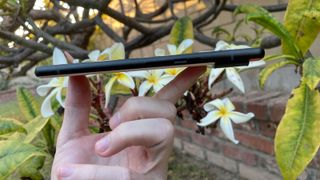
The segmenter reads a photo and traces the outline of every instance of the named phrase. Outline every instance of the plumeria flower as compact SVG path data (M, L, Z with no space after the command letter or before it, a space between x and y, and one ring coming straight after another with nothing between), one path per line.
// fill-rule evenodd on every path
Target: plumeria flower
M221 73L225 71L227 79L232 83L243 93L245 92L245 90L243 82L239 74L238 73L237 68L229 67L225 68L212 68L211 72L210 73L208 83L208 87L211 88L211 87L214 82L221 74ZM215 51L225 50L234 49L239 49L250 48L249 46L243 45L239 45L229 44L223 41L218 41L216 45ZM262 60L258 61L256 61L250 62L248 66L244 66L238 67L239 70L250 69L248 68L253 68L265 65L265 62Z
M123 72L119 72L117 73L113 73L112 76L108 82L105 86L105 106L107 107L108 104L110 99L111 91L113 84L116 82L120 83L122 85L131 89L134 89L135 87L135 83L133 79L128 73ZM103 51L106 53L108 61L109 60L115 60L124 59L125 57L125 52L124 47L122 43L116 43L110 48L108 48Z
M192 46L193 42L193 40L191 39L185 39L180 43L178 47L172 44L168 44L167 47L168 50L170 55L176 55L183 54L188 48ZM169 69L165 69L165 74L169 76L175 76L179 74L184 68L167 68ZM166 54L164 49L157 48L156 50L155 48L155 55L158 56L165 56Z
M106 60L108 55L107 56L107 52L110 50L108 49L103 50L105 51L100 52L100 50L95 50L91 51L88 55L89 59L84 60L83 62L95 62L102 61Z
M36 92L41 96L46 96L41 106L41 113L43 117L49 117L53 115L54 113L52 109L51 102L51 98L55 95L56 99L63 108L64 106L64 101L62 98L62 93L63 89L67 88L68 84L68 77L58 77L60 78L55 78L51 79L49 83L44 85L39 85L41 86L37 87ZM53 65L63 64L67 64L67 60L64 54L60 49L56 48L54 48L53 55Z
M139 96L144 96L151 88L155 91L153 92L157 92L172 80L175 78L173 76L169 76L163 75L164 70L149 70L147 71L140 71L130 72L129 74L132 76L142 78L146 80L142 82L139 88Z
M222 100L220 99L216 99L212 101L205 104L204 106L204 110L208 112L207 116L200 120L200 123L196 123L200 126L207 126L211 124L216 122L219 118L220 119L219 124L221 129L228 139L237 144L239 141L235 139L233 130L231 122L232 121L237 124L246 122L255 116L254 115L253 113L249 113L245 114L238 112L234 111L235 109L234 105L231 102L228 98L226 98Z

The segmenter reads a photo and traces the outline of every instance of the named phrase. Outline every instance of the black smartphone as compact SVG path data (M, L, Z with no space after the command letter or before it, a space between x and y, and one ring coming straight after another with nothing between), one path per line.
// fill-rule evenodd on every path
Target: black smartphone
M189 54L174 55L166 56L162 56L143 58L132 58L130 59L95 62L76 63L72 64L67 64L44 66L36 67L35 72L36 76L41 77L55 77L64 76L83 75L103 73L118 72L134 71L138 70L159 69L165 68L184 67L196 66L211 65L216 68L223 67L244 66L248 65L250 61L253 61L264 57L264 49L258 48L248 48L246 49L229 50L219 51L201 52Z

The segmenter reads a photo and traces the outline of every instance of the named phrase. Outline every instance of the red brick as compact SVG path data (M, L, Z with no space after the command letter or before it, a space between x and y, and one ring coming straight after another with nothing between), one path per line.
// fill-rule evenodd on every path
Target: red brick
M281 119L284 114L286 105L288 98L286 95L285 97L281 97L274 100L269 103L270 115L270 120L276 122L280 122Z
M259 156L260 167L261 167L272 173L280 175L281 174L278 166L274 156Z
M248 131L253 133L257 131L257 127L256 124L258 124L254 121L256 121L255 119L251 119L250 121L245 123L237 124L234 123L233 126L234 129L238 129Z
M242 132L236 130L235 133L236 138L240 141L240 144L260 151L263 152L274 155L274 148L273 141L267 139L263 137Z
M194 143L207 148L207 149L215 151L219 151L220 150L220 146L218 142L214 140L214 137L212 138L209 137L209 135L202 135L197 133L193 133L191 137L193 143Z
M320 151L319 149L316 155L311 162L309 166L313 168L320 169Z
M223 152L225 156L238 160L242 161L243 162L248 165L250 165L252 166L257 164L257 158L256 154L253 153L248 151L249 150L244 150L240 149L240 146L234 145L224 145L223 148Z
M259 124L259 128L261 135L268 137L274 138L275 136L276 131L277 127L277 124L274 122L264 122L260 121Z
M186 119L182 119L180 122L182 127L184 127L191 130L197 130L198 129L196 123L196 121L194 121Z
M268 118L268 102L266 101L256 101L252 102L248 102L247 105L247 112L251 112L254 113L255 117L255 119L264 120L268 120L269 116Z
M183 151L187 153L197 157L201 159L205 159L205 157L203 149L196 145L185 141L183 141Z
M187 130L187 129L175 126L175 137L185 140L190 141L190 131Z
M239 163L239 173L240 177L247 178L245 179L252 180L276 180L281 179L280 177L270 173L262 169L245 165L246 164Z
M243 96L233 96L235 97L231 97L230 99L232 102L236 109L236 111L243 112L244 110L244 105L245 97Z

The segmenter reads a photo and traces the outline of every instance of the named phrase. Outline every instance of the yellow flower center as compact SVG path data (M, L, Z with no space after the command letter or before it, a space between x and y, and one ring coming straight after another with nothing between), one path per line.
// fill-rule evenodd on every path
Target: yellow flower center
M153 74L151 74L147 79L149 83L154 84L158 83L159 79L158 77Z
M228 117L230 113L225 107L222 107L219 111L219 115L222 117Z
M115 75L117 79L121 79L125 77L125 74L121 73L115 73Z
M177 68L170 68L172 69L167 69L165 70L167 74L172 75L177 75L179 71L178 70Z
M108 55L107 54L103 54L98 57L98 61L102 61L106 60Z

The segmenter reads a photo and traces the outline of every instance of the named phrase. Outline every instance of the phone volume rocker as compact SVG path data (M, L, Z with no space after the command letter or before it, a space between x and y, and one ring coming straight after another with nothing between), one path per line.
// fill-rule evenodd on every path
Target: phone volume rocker
M177 60L179 61L174 61L174 64L187 64L189 62L186 60Z

